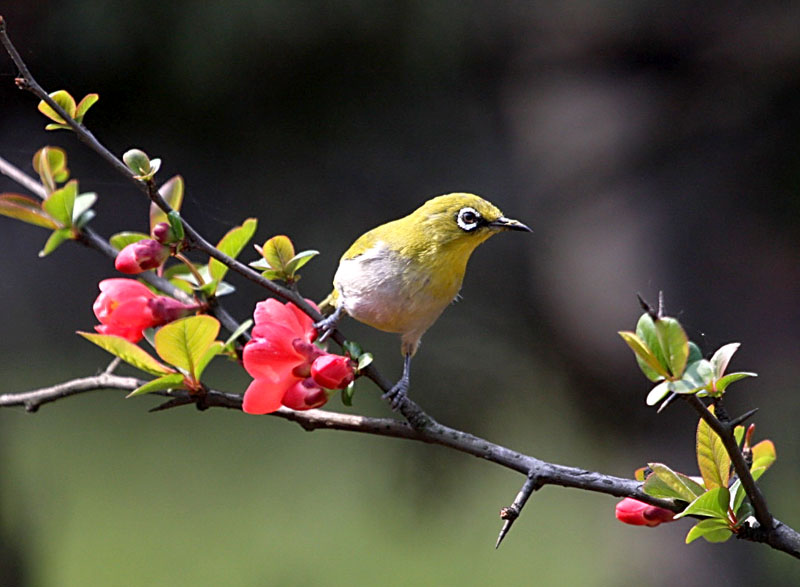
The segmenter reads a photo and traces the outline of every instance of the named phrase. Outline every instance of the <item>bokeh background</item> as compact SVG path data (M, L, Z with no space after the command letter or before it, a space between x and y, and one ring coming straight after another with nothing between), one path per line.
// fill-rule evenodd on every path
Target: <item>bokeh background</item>
M117 154L135 146L163 159L162 180L181 172L188 186L184 214L213 241L249 215L260 219L257 241L285 232L301 247L323 251L304 271L303 294L324 298L340 254L361 231L410 211L430 196L460 190L480 193L534 228L534 234L503 234L475 252L459 302L429 331L415 363L411 395L442 421L541 458L624 476L648 461L661 461L692 474L695 415L679 401L659 416L643 404L648 385L616 331L633 328L639 313L636 292L653 301L663 289L668 313L678 317L707 354L728 341L743 342L732 366L760 374L733 387L728 404L734 414L758 406L757 436L774 439L780 459L762 482L775 515L798 528L800 279L800 3L606 1L530 2L396 1L26 1L1 6L12 38L45 88L101 94L86 123ZM792 584L800 575L797 561L763 546L741 543L683 545L688 521L651 529L625 527L613 518L614 499L550 486L534 496L499 552L494 550L499 508L510 503L523 481L518 474L435 446L336 432L307 433L286 421L231 412L184 409L148 415L155 401L108 390L47 405L33 416L16 409L0 411L0 584L9 585L453 585ZM67 244L45 260L35 256L47 236L43 230L0 217L1 393L37 388L101 370L110 358L73 334L93 326L92 306L98 280L115 275L111 264L91 251ZM29 172L32 153L45 144L63 145L83 191L99 192L95 228L103 234L147 228L143 197L66 132L47 133L33 97L15 90L13 63L0 55L0 154ZM394 377L402 368L395 338L348 321L343 331L376 353L379 368ZM240 320L264 294L233 276L238 293L224 302ZM210 369L211 384L229 391L243 390L248 380L234 364ZM351 410L372 415L390 415L366 381ZM0 192L21 190L0 176Z

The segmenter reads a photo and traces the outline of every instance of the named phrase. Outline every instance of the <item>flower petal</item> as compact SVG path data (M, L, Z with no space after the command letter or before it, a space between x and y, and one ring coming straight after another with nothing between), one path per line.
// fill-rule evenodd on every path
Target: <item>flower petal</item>
M281 401L287 389L286 382L278 382L278 383L263 379L255 379L248 387L244 395L242 408L244 412L251 414L265 414L273 412L281 407Z

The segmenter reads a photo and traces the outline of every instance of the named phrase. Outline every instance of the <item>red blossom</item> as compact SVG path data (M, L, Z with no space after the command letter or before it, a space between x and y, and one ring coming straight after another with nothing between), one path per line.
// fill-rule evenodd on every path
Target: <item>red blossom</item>
M198 306L187 305L165 296L158 296L137 280L123 278L106 279L99 283L100 293L93 305L93 311L101 324L95 327L96 331L103 334L116 335L135 343L143 337L142 330L162 325L198 310Z
M243 411L253 414L264 414L274 412L283 405L296 410L306 410L324 405L329 397L323 387L334 389L344 381L348 375L340 364L343 360L349 365L349 359L327 353L312 344L317 335L312 319L290 302L283 304L274 299L268 299L257 304L254 314L255 325L252 331L252 338L245 346L243 354L244 367L254 380L248 387L243 398ZM330 375L321 379L316 378L314 365L321 361L320 366L330 363L331 367L323 370ZM348 368L351 382L353 377L352 367ZM328 357L338 357L332 360Z
M147 270L158 268L166 261L169 256L170 252L169 248L154 240L150 239L144 239L125 246L118 254L115 260L115 266L118 271L127 274L136 274L141 273Z
M675 513L667 509L651 505L632 498L625 498L617 504L615 514L617 519L622 522L627 524L654 527L660 524L673 521Z

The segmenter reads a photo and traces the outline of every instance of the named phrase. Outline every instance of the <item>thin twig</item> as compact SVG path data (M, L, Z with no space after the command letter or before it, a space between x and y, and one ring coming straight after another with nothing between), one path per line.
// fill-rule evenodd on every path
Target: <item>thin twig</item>
M525 482L510 506L501 509L500 516L504 521L503 525L498 536L495 547L497 550L513 524L519 516L524 506L533 492L538 490L541 486L535 474L529 473Z

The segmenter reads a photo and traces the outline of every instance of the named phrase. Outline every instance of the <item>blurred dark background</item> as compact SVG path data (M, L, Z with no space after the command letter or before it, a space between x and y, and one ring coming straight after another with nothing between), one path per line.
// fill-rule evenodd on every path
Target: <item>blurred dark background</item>
M135 146L164 161L159 180L182 173L188 190L183 214L213 241L250 215L260 218L256 242L284 232L299 246L323 252L305 270L301 291L313 299L325 297L340 253L365 229L408 212L430 196L453 191L475 191L534 228L534 235L506 234L482 246L472 259L460 301L427 334L415 364L411 395L441 421L548 460L626 476L648 461L662 461L694 475L694 414L679 401L659 416L643 404L649 386L616 331L633 328L640 313L636 292L654 302L663 289L668 314L677 316L707 354L729 341L743 342L731 368L760 374L731 388L727 405L734 414L759 406L756 436L774 439L780 458L762 482L775 516L800 527L795 488L800 480L800 446L797 442L800 306L800 3L576 2L163 1L27 1L0 8L21 55L45 89L101 94L85 122L117 154ZM255 585L424 584L753 584L787 584L800 575L796 561L757 544L683 545L687 521L652 529L625 527L613 518L614 499L549 487L533 497L502 549L493 551L500 507L511 502L523 478L494 466L432 446L340 433L309 433L276 419L186 409L148 415L156 400L108 391L57 402L30 416L19 410L0 411L0 583L11 585ZM110 358L73 334L95 324L91 309L98 280L116 275L110 262L73 244L38 260L45 231L0 217L2 328L0 355L4 393L44 386L101 370ZM103 234L146 229L146 207L139 193L66 132L47 133L33 97L14 89L15 66L0 58L0 155L31 173L31 155L45 143L63 146L82 191L99 192L95 228ZM381 370L399 376L398 340L350 321L342 329L375 353ZM237 319L245 319L263 293L233 276L238 292L224 301ZM211 369L212 384L231 391L243 390L248 380L234 364ZM367 381L359 387L353 412L386 416L389 412ZM24 191L3 176L0 191Z

